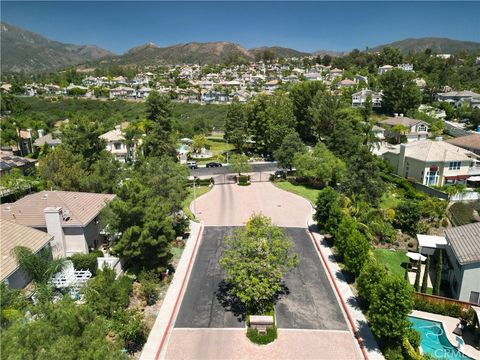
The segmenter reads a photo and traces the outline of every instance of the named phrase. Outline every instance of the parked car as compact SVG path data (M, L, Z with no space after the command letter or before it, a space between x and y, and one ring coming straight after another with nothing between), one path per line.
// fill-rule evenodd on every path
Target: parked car
M198 166L196 161L190 161L186 163L188 164L187 165L189 169L198 169Z
M215 167L222 167L222 164L217 162L210 162L206 164L207 169L208 168Z

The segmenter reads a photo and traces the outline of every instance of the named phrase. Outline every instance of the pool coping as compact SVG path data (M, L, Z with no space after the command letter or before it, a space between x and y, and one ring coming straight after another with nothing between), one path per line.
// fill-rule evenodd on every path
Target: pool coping
M455 320L457 323L459 320L455 318L442 315L436 314L415 310L413 310L409 317L413 317L421 319L435 322L440 323L443 327L447 338L452 347L456 348L457 350L465 356L473 359L479 358L480 355L480 351L468 345L463 345L459 348L454 345L456 342L455 335L453 334L453 330L451 326L446 322L444 318ZM474 354L470 348L471 348L478 353Z

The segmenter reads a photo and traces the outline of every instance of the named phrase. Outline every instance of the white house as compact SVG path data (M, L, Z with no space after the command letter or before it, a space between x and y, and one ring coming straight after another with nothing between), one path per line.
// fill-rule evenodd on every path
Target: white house
M400 64L396 66L398 67L396 68L398 68L405 71L412 72L414 71L413 65L411 64Z
M382 97L383 96L381 92L376 92L372 90L367 89L363 89L353 94L352 95L352 107L356 107L363 106L369 96L371 97L372 105L372 107L376 108L380 108L381 107Z
M432 186L441 186L456 183L464 183L471 176L475 175L479 170L477 155L469 151L442 141L422 140L409 143L392 146L385 152L382 155L394 168L397 175L408 178L413 178L422 184Z
M384 65L378 68L378 75L380 75L384 74L389 71L393 69L394 67L390 65Z
M337 83L337 89L348 88L354 87L357 84L352 80L348 79L344 79Z
M136 90L133 88L124 86L120 86L116 88L114 88L109 90L109 98L126 97L135 97L136 95Z
M120 125L116 125L114 129L105 133L99 137L107 142L106 149L115 156L116 160L125 163L130 159L133 159L135 155L135 145L129 146L123 133Z
M470 107L480 107L480 94L467 90L462 91L452 91L440 93L437 94L437 101L448 102L454 104L454 106L458 107L463 105L464 102L468 103Z
M402 116L404 114L395 114L395 116L379 122L379 124L383 125L386 129L386 137L400 137L400 135L406 136L408 142L427 139L429 132L429 124L422 120L414 119ZM399 128L404 128L405 132L401 134L399 132Z
M323 78L321 74L322 73L316 72L309 72L305 74L305 78L310 81L321 81Z
M44 191L28 195L13 203L6 203L1 205L1 218L25 226L46 232L54 237L51 243L53 257L67 257L75 253L88 253L91 248L96 249L101 245L102 239L100 234L101 228L99 217L100 211L106 206L107 202L115 198L115 194L105 194L59 191Z

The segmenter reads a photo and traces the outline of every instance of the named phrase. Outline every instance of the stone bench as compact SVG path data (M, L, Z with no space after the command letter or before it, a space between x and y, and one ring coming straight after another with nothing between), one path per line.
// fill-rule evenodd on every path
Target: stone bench
M256 329L261 334L265 334L267 330L267 328L271 327L274 325L274 321L273 316L257 315L251 315L250 318L250 327Z

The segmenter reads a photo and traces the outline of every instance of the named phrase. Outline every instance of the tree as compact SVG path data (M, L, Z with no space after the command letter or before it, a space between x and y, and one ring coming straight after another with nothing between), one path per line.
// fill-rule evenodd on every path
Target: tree
M368 260L362 269L358 278L357 279L357 288L359 297L361 298L368 307L373 297L374 293L377 289L378 285L388 274L387 270L384 265L383 265L373 258Z
M18 246L13 249L16 260L20 267L27 277L32 279L37 285L47 285L50 279L58 272L62 270L63 264L63 259L52 259L51 250L48 248L43 248L36 254L30 249L22 246Z
M316 211L314 215L314 219L317 223L319 229L331 234L335 232L344 215L341 205L343 202L343 200L339 193L329 186L319 192L316 204Z
M380 76L380 84L383 91L382 108L388 113L402 113L406 114L409 110L418 108L421 102L422 95L414 80L414 74L398 69L394 69Z
M311 152L300 152L296 154L293 159L293 164L296 169L296 173L298 177L308 179L313 182L325 184L327 185L332 182L336 183L336 182L341 180L345 174L346 167L344 162L333 154L326 146L323 142L319 141Z
M382 49L378 58L379 65L389 65L396 66L402 62L403 61L401 52L398 48L394 48L389 46L387 46Z
M280 147L274 152L274 157L280 167L292 169L294 158L294 156L298 153L304 152L305 146L299 136L297 132L292 132L285 137L282 142Z
M420 277L422 264L420 258L417 263L417 270L415 278L414 288L417 293L420 289Z
M146 126L146 135L144 143L144 151L146 156L151 156L160 157L165 156L174 159L176 155L175 143L173 137L172 106L170 98L168 95L161 95L156 91L152 91L149 95L146 101L147 115L147 119L151 121Z
M241 173L248 172L252 171L252 167L250 163L249 164L249 159L247 155L241 154L233 154L230 159L230 166L233 172L237 173L240 177Z
M370 244L367 238L358 230L355 230L348 235L345 250L343 255L346 270L351 273L355 276L358 276L362 268L367 261L369 256Z
M207 142L207 138L202 134L197 134L196 136L195 134L192 140L192 146L194 150L194 152L199 152L206 146Z
M144 159L133 173L131 178L125 181L118 191L115 199L109 203L102 213L102 222L107 225L111 232L121 234L120 238L113 245L112 251L128 261L134 271L151 270L159 274L165 271L171 260L170 242L175 238L175 219L187 194L185 190L189 169L166 158Z
M226 239L226 249L223 256L220 260L220 266L226 270L226 282L231 286L230 295L240 300L246 306L248 313L263 313L273 308L275 295L281 291L281 281L287 271L298 265L298 255L292 252L293 241L284 233L282 229L272 224L271 219L261 215L254 215L248 221L245 229L238 229Z
M246 141L248 137L248 124L246 115L245 106L237 101L234 101L229 105L225 121L225 139L231 143L241 152L243 152Z
M436 250L437 254L436 263L435 279L434 281L432 294L434 295L438 295L440 294L440 290L442 273L442 267L443 263L442 254L442 249L438 249Z
M327 92L318 91L312 100L311 105L309 109L309 113L312 120L312 125L317 139L323 136L327 136L331 134L337 122L337 112L341 109L342 105L341 99L339 97L331 95Z
M372 295L372 299L369 307L368 314L369 323L373 333L380 338L390 341L402 339L410 327L408 316L412 311L414 303L414 293L412 287L404 280L397 276L388 274L381 281Z
M418 202L411 200L407 200L400 203L397 207L395 215L394 224L396 226L402 230L413 236L415 235L418 223L421 219L421 209Z
M424 271L421 289L422 294L427 292L429 273L430 267L430 256L427 256L427 258Z

